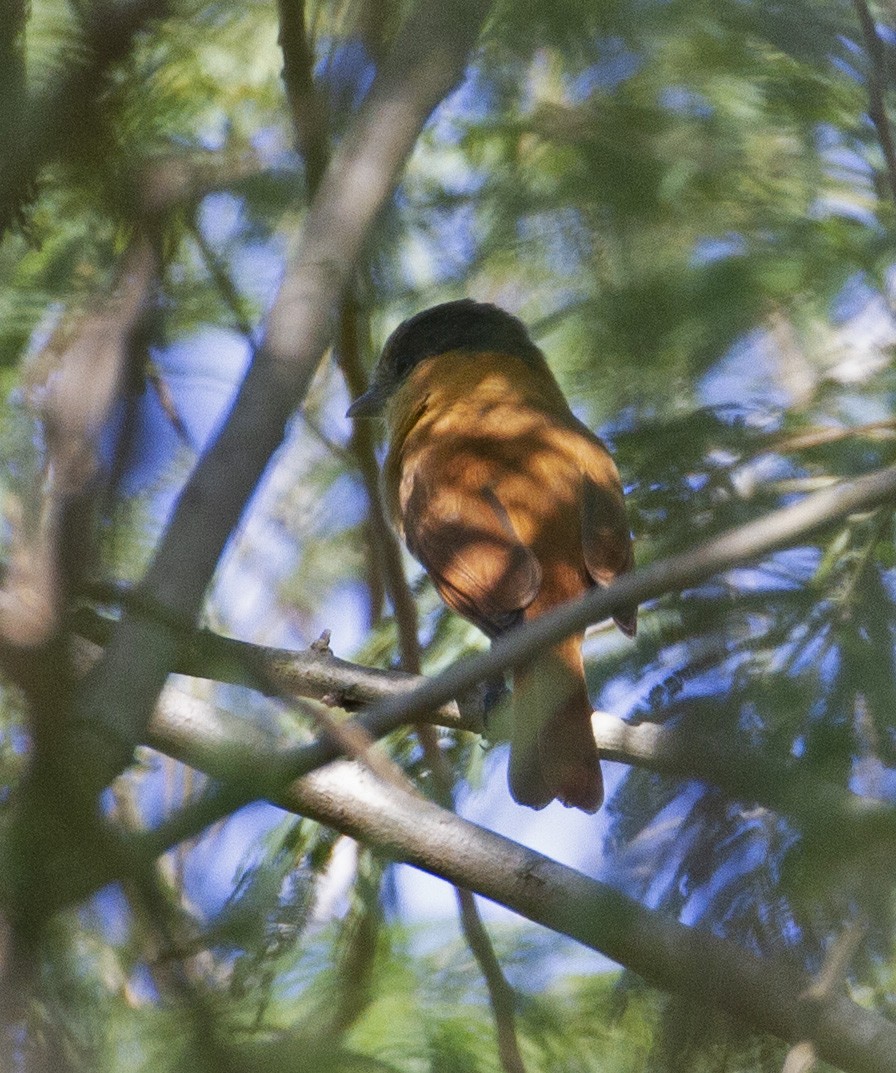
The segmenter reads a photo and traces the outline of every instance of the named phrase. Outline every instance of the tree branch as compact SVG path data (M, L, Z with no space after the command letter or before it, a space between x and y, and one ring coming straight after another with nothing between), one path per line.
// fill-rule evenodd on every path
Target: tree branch
M892 1073L896 1042L896 1025L840 996L816 996L810 979L787 963L754 957L730 942L670 920L598 882L460 818L429 801L378 780L358 765L344 760L282 788L270 775L280 769L282 750L259 729L170 692L152 725L148 743L214 775L254 782L257 794L344 832L399 861L406 862L513 909L522 916L575 939L635 971L652 984L725 1009L740 1020L792 1043L811 1038L820 1056L850 1073Z
M793 1043L811 1039L819 1055L851 1073L893 1073L892 1056L896 1051L896 1026L842 997L814 995L810 979L774 959L759 959L710 934L682 926L591 879L461 819L423 798L377 780L358 764L344 761L288 784L282 781L291 752L261 729L173 689L166 694L151 727L147 743L240 789L230 799L262 797L323 822L389 855L491 899L540 924L567 935L611 957L656 985L718 1006L751 1025ZM71 897L83 895L79 876L60 871L54 891L44 893L57 904L66 886ZM156 834L126 837L124 863L147 847L160 851ZM207 801L201 810L207 819L216 818Z
M264 469L282 439L287 419L303 397L331 333L333 312L363 246L428 115L460 77L489 5L483 0L459 0L451 4L427 0L414 11L396 41L395 49L330 163L308 215L299 249L289 268L269 317L263 343L244 381L228 421L188 482L144 580L143 591L169 623L189 623L195 618L218 559ZM128 612L120 623L100 665L89 675L79 698L68 751L72 760L69 775L85 796L92 796L128 763L175 657L176 636L154 617Z
M422 676L350 663L315 645L304 651L264 647L202 630L181 630L178 639L178 650L171 672L246 687L268 696L311 698L353 713L384 698L403 695L428 680ZM483 732L486 713L481 692L474 689L462 698L460 706L453 699L426 715L427 720L447 728ZM71 631L95 645L105 646L114 632L115 621L82 607L69 620ZM82 674L88 672L100 654L86 646L77 646ZM406 719L371 725L367 732L380 737L406 724Z
M596 742L604 758L686 778L696 778L713 783L737 799L773 808L796 819L815 852L826 852L843 861L852 846L866 853L873 847L884 849L896 845L896 810L887 802L857 796L844 788L803 772L798 766L701 738L698 746L691 735L647 723L631 725L608 713L596 712L591 720ZM171 689L163 695L158 717L164 730L163 747L225 780L168 818L157 830L129 835L136 851L153 858L254 800L336 759L340 752L340 743L325 737L304 745L281 743L272 754L268 737L257 727L223 711L209 717L207 704ZM382 688L389 695L414 688L419 680L413 676L358 667L319 652L286 653L271 650L272 666L294 660L300 667L290 680L310 684L309 694L321 698L345 669L350 681L360 680L369 697ZM108 870L93 874L67 873L68 883L55 889L56 906L80 899L113 877ZM381 737L401 724L376 716L376 708L365 710L348 728L370 737ZM479 723L464 721L453 706L447 706L428 717L456 728ZM90 643L77 644L77 663L82 667L99 656ZM262 767L254 771L244 758L263 746L268 750ZM196 740L208 741L210 751L196 760ZM177 668L182 673L196 673L196 668L185 662ZM225 647L243 644L219 638ZM241 744L234 748L233 741L248 742L248 754ZM259 661L269 657L262 649Z
M808 993L819 999L826 999L836 994L846 977L851 963L868 931L868 922L863 916L849 921L841 934L836 937L827 952L822 966ZM795 1044L788 1053L782 1068L782 1073L812 1073L817 1064L818 1056L813 1042L806 1040Z
M805 771L797 761L745 751L741 744L698 738L680 729L670 730L652 723L629 724L608 713L596 712L591 724L599 751L606 758L686 779L698 779L723 789L731 798L768 807L797 821L807 841L820 851L841 855L852 847L896 846L896 812L888 802L860 796ZM277 695L309 697L351 710L371 704L357 717L357 725L370 737L381 737L410 722L406 702L428 689L433 679L353 665L319 649L301 652L264 648L203 632L185 635L174 669L179 673L243 685ZM486 716L481 689L463 698L460 708L451 700L428 712L414 711L413 719L483 734ZM312 743L295 747L282 760L279 777L303 775L336 758L341 752L334 740L323 737ZM104 643L109 627L107 620L82 610L72 626L98 644ZM82 668L97 657L85 653Z
M869 99L868 113L874 125L885 162L888 186L892 197L896 202L896 146L894 142L892 129L886 109L885 96L887 73L887 61L883 45L866 0L853 0L863 37L869 64L869 71L867 76Z
M756 958L727 941L666 919L606 886L442 810L430 802L419 803L395 788L381 785L349 763L341 761L292 785L278 801L378 848L392 857L475 891L551 929L571 937L621 963L654 985L721 1008L747 1024L792 1042L811 1037L820 1056L852 1073L892 1073L896 1026L843 997L819 999L810 993L811 981L779 960Z
M806 496L802 500L711 539L692 550L673 555L620 577L608 588L594 588L582 597L501 636L488 651L462 659L409 693L376 704L370 715L377 719L412 720L482 682L533 657L546 646L611 615L617 611L673 591L681 591L723 571L788 546L856 512L869 510L896 500L896 467L889 467Z
M164 17L169 11L169 0L96 0L86 11L81 47L68 51L74 57L41 95L19 110L21 136L4 141L0 158L0 235L29 199L39 168L74 145L83 146L86 134L93 121L90 115L109 69L128 54L135 36L151 20Z

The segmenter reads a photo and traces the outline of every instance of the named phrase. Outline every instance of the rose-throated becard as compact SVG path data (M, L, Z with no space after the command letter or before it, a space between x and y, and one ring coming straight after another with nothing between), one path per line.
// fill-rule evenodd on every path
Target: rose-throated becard
M603 443L575 418L545 360L519 320L493 305L461 300L432 307L403 322L388 339L367 391L348 410L349 417L373 416L385 411L390 439L383 480L390 512L411 553L423 564L445 603L492 638L579 595L595 584L606 585L633 565L632 546L618 470ZM539 809L554 799L591 813L601 806L603 790L599 759L590 724L592 709L585 682L581 632L548 649L514 674L512 733L509 784L515 801ZM614 620L628 636L636 632L636 607L617 614Z

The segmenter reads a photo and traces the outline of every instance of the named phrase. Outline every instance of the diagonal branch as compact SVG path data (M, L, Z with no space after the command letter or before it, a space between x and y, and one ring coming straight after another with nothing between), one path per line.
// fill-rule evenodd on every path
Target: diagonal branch
M341 761L292 783L281 782L283 752L271 735L172 689L158 710L147 743L256 797L262 797L346 833L398 861L403 861L502 904L531 920L573 938L624 965L654 985L720 1007L747 1024L793 1043L811 1040L819 1056L850 1073L892 1073L896 1041L896 1027L876 1013L862 1008L840 994L816 995L810 979L787 962L755 956L707 932L679 924L592 879L462 819L435 804L380 781L352 762ZM79 878L58 872L54 899L67 885L72 895ZM128 838L129 855L140 848L139 840Z
M674 591L681 591L726 570L791 545L853 513L896 502L896 467L889 467L805 496L802 500L711 539L689 551L676 554L622 576L607 588L596 588L579 598L500 637L489 651L462 659L411 692L376 704L370 717L383 720L411 720L509 668L521 665L544 648L570 634L611 616L614 612Z
M711 539L689 551L672 555L623 576L607 589L595 589L580 598L505 635L489 651L466 657L432 678L420 679L412 690L405 675L348 664L333 657L258 648L243 642L181 628L173 638L172 670L258 687L246 673L259 652L264 653L265 673L273 675L279 689L319 698L329 697L349 709L383 696L364 716L370 733L377 737L469 694L479 683L529 659L541 649L586 626L609 617L615 609L695 586L716 574L794 544L852 514L896 502L896 467L889 467L805 496L802 500ZM78 620L81 629L100 644L107 640L102 620L88 615ZM151 617L154 606L131 599L131 618ZM443 711L449 725L457 725L449 707Z
M287 420L303 397L331 334L334 311L364 245L430 112L462 76L468 55L488 10L487 0L460 0L451 4L427 0L416 7L398 37L392 57L379 74L365 102L329 164L307 217L303 237L270 313L262 345L244 381L227 423L188 481L144 580L143 591L170 624L194 621L219 558L262 473L282 439ZM176 654L176 637L155 618L128 612L121 621L101 663L86 679L72 730L70 777L85 795L93 795L129 762L135 742L139 740Z
M377 847L392 857L475 891L546 927L571 937L633 970L653 985L723 1009L749 1025L788 1041L812 1039L820 1056L851 1073L892 1073L896 1026L842 996L819 997L811 992L811 980L779 960L754 957L730 942L670 920L601 883L454 816L430 802L419 802L393 787L380 784L348 762L341 762L293 784L279 802Z
M850 920L842 932L836 938L827 952L822 967L810 988L810 994L822 1000L836 994L846 977L852 962L868 931L868 921L863 915ZM785 1059L781 1073L813 1073L817 1065L818 1056L814 1044L810 1041L801 1041L792 1047Z
M604 758L683 778L695 778L716 785L732 797L749 804L758 803L796 820L812 850L845 863L853 850L869 851L896 846L896 810L886 801L858 796L845 788L805 772L800 765L719 741L695 740L692 734L647 723L629 724L606 712L595 712L591 723L597 747ZM200 765L218 773L226 782L172 816L157 831L140 835L145 853L154 857L253 800L336 759L344 747L330 735L301 746L285 744L265 759L265 781L230 753L230 741L262 733L238 717L219 712L215 718L219 740L209 735L204 705L170 690L163 695L157 718L165 729L168 750L189 749L198 727L203 735L220 746L221 756L204 756ZM405 674L359 667L318 652L287 653L257 649L256 661L280 684L278 691L294 690L319 699L338 694L338 680L345 676L345 692L360 690L367 699L413 691L421 679ZM344 725L353 736L381 737L402 724L375 717L376 706ZM481 729L479 712L471 718L450 704L426 717L436 723L454 728ZM61 903L82 897L110 876L71 876L72 885L56 893ZM77 663L82 670L99 656L89 642L77 644ZM177 666L180 673L197 674L197 667L186 662ZM242 643L220 638L225 647Z
M185 674L200 674L251 685L244 669L257 659L283 692L317 697L352 709L383 696L363 712L359 720L366 733L378 738L411 721L423 718L455 727L481 731L481 710L475 705L459 714L451 702L460 692L585 623L608 614L617 601L640 600L694 584L723 569L798 540L823 525L891 500L896 490L896 469L890 468L826 490L708 542L690 552L668 558L624 577L610 590L598 591L528 625L489 652L463 660L434 678L427 679L358 667L330 656L258 650L242 642L199 634L176 667ZM598 747L605 757L715 784L737 799L760 803L797 819L807 835L822 834L828 847L871 842L890 845L896 838L896 814L887 803L859 797L836 785L803 773L791 763L764 757L762 763L745 763L742 751L702 741L697 749L688 736L649 724L632 726L610 716L598 714L592 722ZM332 741L318 740L281 756L280 778L288 772L297 777L333 760L340 752Z
M892 127L887 113L885 99L887 75L887 60L884 46L866 0L853 0L860 25L869 62L868 84L869 104L868 114L875 128L886 166L887 180L891 195L896 202L896 145L894 141Z
M594 880L460 818L437 805L378 780L354 763L342 761L281 788L268 775L280 767L276 744L259 729L234 721L223 727L219 712L189 702L186 711L172 692L153 725L149 743L217 777L235 777L254 782L256 793L344 832L398 861L406 862L506 906L529 919L575 939L635 971L652 984L725 1009L740 1020L792 1043L811 1038L820 1056L850 1073L892 1073L896 1041L896 1026L840 995L818 996L811 991L811 980L788 964L771 958L761 959L709 933L677 923ZM229 736L239 725L238 738Z

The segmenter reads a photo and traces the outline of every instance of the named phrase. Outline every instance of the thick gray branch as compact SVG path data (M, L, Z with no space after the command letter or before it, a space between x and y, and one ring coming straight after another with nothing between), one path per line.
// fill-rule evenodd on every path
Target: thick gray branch
M748 1024L791 1042L812 1038L821 1057L852 1073L892 1073L896 1068L896 1026L841 996L819 998L811 992L811 979L774 959L759 959L710 934L678 924L594 880L464 820L430 802L376 779L355 762L341 761L279 789L268 773L278 772L283 754L261 732L196 703L180 711L181 697L171 691L152 724L151 744L217 776L255 782L256 790L289 809L314 818L388 854L506 906L533 921L571 937L625 965L655 985L725 1009Z
M300 403L331 334L333 312L376 219L388 197L428 115L460 77L489 5L483 0L428 0L417 7L400 33L392 55L327 168L308 215L301 242L269 316L263 343L246 377L228 421L186 485L144 581L145 597L173 622L194 620L220 555L266 465L282 439L287 419ZM86 792L94 792L128 762L134 743L139 740L176 653L176 638L154 618L131 612L123 618L99 666L88 677L79 702L72 753L72 776L79 778Z
M865 797L810 773L792 758L746 750L741 742L729 744L693 731L671 730L652 723L629 724L607 712L595 712L591 726L602 757L685 779L698 779L715 786L745 804L757 803L797 821L804 836L829 853L841 854L857 847L896 846L896 810L886 801ZM404 715L375 702L385 699L412 696L429 681L421 676L360 666L334 657L328 650L291 651L265 648L199 631L184 639L174 669L181 674L239 684L284 697L309 697L351 710L368 705L356 718L364 734L378 739L408 723ZM421 715L427 722L481 734L486 730L481 691L473 691L458 705L451 701ZM339 743L322 737L313 743L293 747L281 757L277 778L299 777L340 756ZM75 621L75 628L96 643L104 644L108 631L107 621L84 611ZM84 668L94 662L98 654L89 646L80 646Z
M891 1073L896 1067L896 1027L841 996L817 996L807 978L773 959L760 960L709 934L677 924L593 880L463 820L415 795L380 783L358 765L343 761L290 783L286 774L295 767L296 749L288 740L277 740L260 728L173 689L166 692L151 726L148 743L224 781L228 787L220 794L220 809L213 800L195 810L202 822L211 822L246 800L266 797L290 809L315 818L404 861L499 902L534 921L572 937L620 962L656 985L719 1006L752 1026L793 1042L810 1038L823 1058L854 1073ZM663 755L663 743L640 732L647 728L630 728L632 754ZM57 899L84 896L90 876L67 871L69 890L55 890ZM130 839L134 851L162 852L171 842L151 835ZM172 837L195 834L196 825L188 824ZM112 878L106 873L92 877L95 882Z
M481 894L535 922L569 936L623 964L654 985L721 1008L750 1025L792 1042L811 1037L821 1057L853 1073L892 1073L896 1066L896 1026L843 997L817 1000L809 992L811 980L775 959L760 959L711 934L676 923L592 879L392 787L386 787L351 762L340 762L298 781L281 797L281 803L379 848L391 856Z

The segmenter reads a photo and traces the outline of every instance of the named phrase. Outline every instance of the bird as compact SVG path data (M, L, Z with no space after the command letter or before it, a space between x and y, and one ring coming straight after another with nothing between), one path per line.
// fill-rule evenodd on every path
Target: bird
M371 375L369 389L348 408L348 418L385 417L388 443L381 480L391 520L410 552L425 569L446 606L473 623L492 640L597 586L605 586L633 567L633 546L619 472L605 444L575 417L544 356L520 320L498 306L468 298L432 306L403 321L388 338ZM592 710L582 661L583 630L553 645L513 672L509 789L516 802L539 810L554 800L593 814L604 801L600 759L591 729ZM618 608L613 619L626 636L635 636L637 606Z

